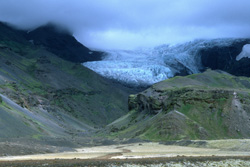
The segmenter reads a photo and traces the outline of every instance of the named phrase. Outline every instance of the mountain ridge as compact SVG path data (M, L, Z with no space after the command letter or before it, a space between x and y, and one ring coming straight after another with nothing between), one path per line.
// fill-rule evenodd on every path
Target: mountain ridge
M41 46L46 48L47 50L63 59L68 60L75 63L82 63L88 61L94 61L101 60L103 53L101 52L93 51L89 49L77 41L67 29L64 29L59 26L55 24L50 23L36 28L31 31L19 30L14 27L12 27L5 23L0 22L0 36L2 47L4 47L4 44L9 45L9 43L14 42L25 45L35 45L39 47ZM21 52L26 52L20 46L17 51L21 54Z

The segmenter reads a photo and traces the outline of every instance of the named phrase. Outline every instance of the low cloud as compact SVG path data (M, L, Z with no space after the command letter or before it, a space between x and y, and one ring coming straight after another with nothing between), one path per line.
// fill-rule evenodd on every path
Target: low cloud
M0 21L8 22L22 29L32 29L49 22L53 22L66 27L72 31L77 39L85 45L92 48L101 49L130 49L138 47L151 47L166 43L175 43L187 41L199 38L243 37L250 37L250 12L249 8L250 4L250 0L219 0L221 1L213 0L174 0L176 1L167 0L83 0L0 0Z

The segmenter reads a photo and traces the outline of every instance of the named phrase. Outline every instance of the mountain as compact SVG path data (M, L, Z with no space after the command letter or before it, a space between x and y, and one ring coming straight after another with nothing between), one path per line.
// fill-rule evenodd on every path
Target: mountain
M43 27L27 34L30 37L34 37L32 42L28 40L26 32L14 29L2 23L0 25L0 115L0 141L21 140L25 141L29 140L33 140L46 143L50 140L56 141L54 143L70 143L75 146L79 142L87 144L92 141L83 139L94 133L98 129L110 123L114 120L127 113L127 98L131 90L124 87L102 77L90 70L80 64L84 58L89 56L84 53L91 51L77 42L70 35L51 32L48 28L48 36L45 36L47 29ZM72 58L67 56L72 53ZM70 45L68 46L63 49L64 45ZM65 55L60 55L65 51ZM78 142L74 141L78 138ZM72 62L67 60L72 59Z
M74 62L81 63L88 61L94 61L101 60L102 56L102 52L93 51L84 46L75 39L70 32L54 25L52 24L47 24L47 25L39 27L38 28L28 32L25 36L31 42L36 45L44 46L47 50L64 59L67 60Z
M146 140L155 141L161 141L186 139L250 138L250 79L245 77L238 77L219 70L204 70L208 68L225 70L236 75L247 75L248 68L242 68L247 66L249 54L248 39L233 39L199 40L188 43L173 46L165 45L149 50L135 52L129 51L109 51L102 61L97 61L103 53L92 51L82 45L68 32L62 29L48 25L41 27L29 32L18 30L0 22L0 156L8 150L12 154L20 154L52 152L69 150L74 147L79 147L85 145L113 144L117 142ZM159 82L139 93L134 87L148 86L156 82ZM117 80L133 87L132 89L113 81ZM99 74L85 67L96 70ZM12 143L10 149L8 143ZM90 54L94 57L89 58Z
M208 70L203 73L190 75L184 77L178 76L155 84L146 90L140 93L134 95L130 95L129 102L129 108L130 112L126 115L110 124L107 129L114 136L120 138L138 138L146 140L161 141L187 139L213 139L236 138L250 138L250 132L250 79L245 77L237 77L221 71L216 71Z
M91 50L84 46L75 39L70 32L56 25L52 24L48 24L37 28L31 31L27 31L19 30L10 26L5 23L0 23L0 39L7 45L11 42L12 44L19 43L15 49L19 49L17 51L21 54L21 49L17 47L21 44L26 46L28 42L36 46L43 47L50 52L56 55L65 60L68 60L72 62L78 63L82 63L88 61L94 61L101 60L104 53ZM6 43L8 41L9 43Z
M83 65L95 71L104 77L116 80L127 85L138 86L142 86L146 87L163 80L177 76L183 76L202 72L208 68L210 68L214 70L219 69L238 76L250 76L250 54L247 48L247 44L250 44L250 39L213 39L211 40L193 40L195 41L174 45L163 45L153 48L147 48L129 51L108 51L105 57L100 61L95 61L83 63ZM239 59L236 58L241 52L245 45L246 55Z

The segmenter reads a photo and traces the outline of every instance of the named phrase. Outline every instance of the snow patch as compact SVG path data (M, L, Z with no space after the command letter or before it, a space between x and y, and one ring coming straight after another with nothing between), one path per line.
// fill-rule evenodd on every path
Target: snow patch
M243 58L250 58L250 44L247 44L243 46L242 51L236 58L237 62L238 61Z

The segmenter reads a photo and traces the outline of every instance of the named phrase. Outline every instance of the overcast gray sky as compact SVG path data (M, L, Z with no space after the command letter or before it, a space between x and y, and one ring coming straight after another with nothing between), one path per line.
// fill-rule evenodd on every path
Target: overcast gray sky
M138 47L151 47L162 44L183 42L192 40L198 38L244 37L250 37L250 0L0 0L0 20L11 23L21 28L28 29L36 27L47 23L52 22L65 26L71 30L79 41L90 48L109 49L132 49Z

